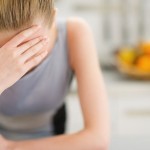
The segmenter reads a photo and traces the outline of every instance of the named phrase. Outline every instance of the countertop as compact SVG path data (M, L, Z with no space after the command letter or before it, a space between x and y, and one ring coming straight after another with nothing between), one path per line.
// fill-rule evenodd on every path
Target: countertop
M138 80L129 78L123 75L114 69L102 69L102 72L104 80L106 87L106 88L108 91L109 92L118 92L116 93L123 92L129 92L131 91L136 93L139 92L141 93L142 92L150 93L150 79L149 81L147 80ZM77 91L77 81L75 76L72 83L71 82L70 92L72 93L76 93Z

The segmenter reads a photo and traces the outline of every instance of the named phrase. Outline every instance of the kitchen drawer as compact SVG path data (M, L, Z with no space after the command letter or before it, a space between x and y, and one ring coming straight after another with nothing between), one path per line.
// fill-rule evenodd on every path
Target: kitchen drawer
M117 102L117 106L116 123L116 134L120 136L124 135L137 136L146 135L150 136L150 97L144 97L144 95L142 99L142 97L132 97L132 94L130 97L124 96L126 97L119 98Z

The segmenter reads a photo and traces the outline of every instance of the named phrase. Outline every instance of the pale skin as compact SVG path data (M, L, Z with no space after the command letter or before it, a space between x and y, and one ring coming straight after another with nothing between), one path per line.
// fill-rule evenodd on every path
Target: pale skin
M93 36L92 32L90 28L86 22L79 18L68 18L67 27L68 35L67 33L68 39L69 59L70 65L75 72L77 80L78 90L78 94L82 110L84 122L84 128L76 133L60 135L52 137L45 137L38 139L32 139L21 141L12 141L5 139L1 136L0 139L0 150L61 150L108 150L109 146L110 125L109 118L109 107L102 75L99 63ZM55 41L57 34L55 26L51 31L53 33L50 40ZM54 42L48 46L52 48L54 43Z
M29 60L32 55L37 53L37 51L39 52L42 47L43 47L45 43L42 39L42 37L39 37L32 40L26 44L27 43L20 45L22 46L16 46L19 44L15 41L17 40L14 38L2 46L0 50L0 69L2 73L1 72L0 79L0 83L1 83L0 87L1 93L6 89L15 83L24 73L28 71L29 67L31 69L33 66L39 62L40 62L39 57L35 57L37 58L33 60L35 62L28 61ZM30 51L25 51L28 49L30 49ZM42 56L43 57L45 55L40 55L40 57ZM20 35L19 33L18 38ZM31 50L32 52L32 53L30 52ZM27 64L27 61L29 62ZM14 45L12 44L15 43ZM42 40L42 42L40 41ZM30 42L30 46L29 44ZM32 48L31 46L32 44ZM34 29L35 31L35 28Z

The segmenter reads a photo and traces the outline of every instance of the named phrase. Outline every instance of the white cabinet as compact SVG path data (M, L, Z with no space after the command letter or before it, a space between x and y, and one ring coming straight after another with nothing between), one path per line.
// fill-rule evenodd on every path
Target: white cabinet
M146 95L140 96L138 94L133 96L132 94L126 95L122 94L122 96L120 97L111 96L111 100L112 108L111 106L113 116L112 117L112 127L113 135L116 136L130 136L135 137L140 136L138 137L145 136L149 136L150 138L150 95L146 97Z
M130 80L126 78L122 78L117 72L113 71L105 71L104 74L105 82L106 84L109 97L110 106L111 110L111 127L112 131L111 138L112 138L111 142L111 146L110 150L149 150L150 148L150 82L146 81L136 81Z
M137 98L132 99L132 95L131 97L127 97L123 98L119 101L118 102L118 114L117 119L118 117L117 123L118 129L116 132L117 135L122 136L135 136L133 137L140 136L138 137L145 136L149 136L150 138L150 94L149 97L145 97L145 95L141 96L143 97L138 97L138 93L137 95ZM130 100L127 100L128 99Z

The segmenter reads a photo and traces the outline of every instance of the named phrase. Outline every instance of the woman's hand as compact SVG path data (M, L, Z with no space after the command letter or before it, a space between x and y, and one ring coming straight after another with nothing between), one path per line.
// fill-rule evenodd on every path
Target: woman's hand
M6 139L4 139L0 134L0 150L7 150L8 146L8 143Z
M13 150L14 148L15 142L11 141L10 141L6 139L1 135L0 136L0 150Z
M16 82L26 73L32 68L38 64L43 58L45 55L46 57L47 51L45 50L44 52L42 49L41 53L40 50L46 45L48 40L45 38L41 36L37 38L31 40L23 44L20 44L28 37L29 37L34 33L40 29L36 26L34 26L18 34L4 45L0 48L0 94L6 89L13 85ZM38 53L39 53L40 51L40 55L33 57L35 55Z

